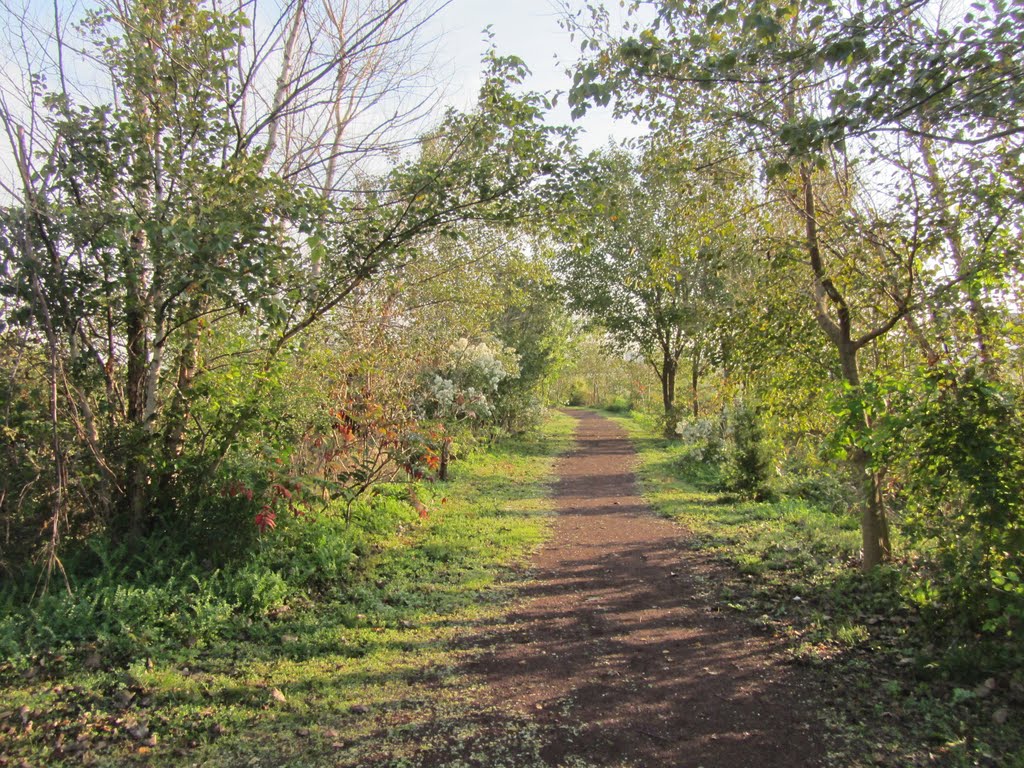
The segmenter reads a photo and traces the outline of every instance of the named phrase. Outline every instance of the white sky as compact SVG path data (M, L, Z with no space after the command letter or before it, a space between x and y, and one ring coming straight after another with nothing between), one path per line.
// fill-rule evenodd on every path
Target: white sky
M579 42L571 43L569 33L559 26L560 11L556 0L451 0L430 23L428 35L437 39L437 81L446 94L445 103L462 110L473 108L480 82L481 58L490 44L482 30L489 25L499 54L514 54L523 59L533 74L524 87L552 95L557 91L564 92L549 120L557 124L572 124L565 94L572 82L565 70L575 64L579 54ZM639 135L643 129L626 121L613 120L610 109L593 109L575 126L581 129L579 140L585 151L606 145L610 137L617 141ZM52 0L13 0L9 7L14 10L23 4L29 9L29 17L41 26L43 39L49 35L54 7ZM0 88L14 94L24 91L17 61L5 55L0 60ZM61 16L67 20L80 20L84 8L95 5L89 0L56 0ZM26 30L6 28L0 34L3 43L20 50ZM10 152L6 141L0 140L0 174L11 180ZM618 0L602 0L613 10L612 18L622 18ZM24 48L44 56L44 46L36 47L31 42ZM80 72L72 76L76 82L90 79L86 73ZM586 0L567 0L577 9Z
M534 75L525 84L532 90L543 92L567 91L572 82L564 70L574 64L579 54L579 41L571 43L568 32L559 27L559 12L554 0L453 0L435 19L440 41L441 60L447 63L454 75L448 103L463 110L472 106L480 81L480 60L489 45L483 33L485 27L490 26L499 55L514 54L523 59ZM588 150L605 145L610 136L618 140L638 135L642 130L627 121L614 121L609 109L591 111L576 125L585 131L580 143ZM570 112L563 96L551 118L556 123L571 124ZM618 0L604 0L608 5L618 7Z

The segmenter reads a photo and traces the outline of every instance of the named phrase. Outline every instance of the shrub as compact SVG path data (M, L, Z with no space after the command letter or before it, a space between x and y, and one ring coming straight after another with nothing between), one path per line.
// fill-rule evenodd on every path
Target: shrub
M686 417L677 421L674 430L681 443L686 449L688 460L712 464L720 464L725 457L725 447L723 420L704 418L694 419Z
M854 503L854 491L849 484L833 475L824 473L808 474L797 471L782 489L785 495L803 499L818 508L834 514L847 513Z
M728 489L745 497L760 500L768 499L772 496L771 481L772 464L771 456L756 409L742 404L734 410L732 416L732 442L726 479Z
M1009 635L1024 622L1024 448L1024 413L1010 390L970 369L936 368L914 380L917 386L899 391L896 404L880 427L879 452L891 468L899 501L905 509L906 533L931 554L938 574L921 594L933 595L935 609L970 631L1004 632Z
M581 379L575 379L571 383L567 400L567 405L573 407L582 407L587 405L588 397L588 392L585 382Z
M242 612L252 617L262 615L284 604L292 591L282 575L258 563L250 563L239 569L228 581L228 591L235 604L241 608Z
M329 586L343 586L351 579L360 556L368 551L365 532L360 524L348 525L340 515L325 514L300 518L282 516L277 528L265 536L260 549L253 559L252 565L265 572L279 574L290 592L300 591L319 592ZM358 501L352 516L355 520L355 509L363 509L368 505Z
M276 527L261 534L257 546L244 561L215 571L203 566L196 558L166 541L136 556L101 539L92 539L67 561L73 591L53 590L31 603L31 579L21 584L6 584L0 596L5 615L0 620L0 652L11 659L41 651L74 650L90 643L102 648L105 657L123 659L164 648L206 644L238 630L243 621L261 618L296 597L336 590L350 592L368 570L364 565L376 542L419 520L419 515L409 503L407 484L384 485L372 500L356 502L352 523L347 525L342 514L279 515Z
M632 405L626 397L619 395L610 399L604 406L604 410L613 413L629 413L632 409Z

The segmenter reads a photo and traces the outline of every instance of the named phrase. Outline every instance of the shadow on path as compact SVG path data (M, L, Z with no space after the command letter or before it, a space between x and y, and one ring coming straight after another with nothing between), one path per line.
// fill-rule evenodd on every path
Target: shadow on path
M821 764L820 728L800 694L809 684L795 667L786 664L780 645L734 615L719 612L708 585L722 573L721 567L685 547L686 530L655 515L639 496L633 473L634 450L619 427L596 413L572 411L578 422L576 450L559 461L555 493L559 513L553 536L534 560L532 576L520 590L522 601L500 624L485 626L465 641L477 652L465 671L480 687L480 709L461 723L436 722L437 734L475 728L476 735L450 752L435 739L418 754L421 765L500 766L601 766L737 768L811 767Z

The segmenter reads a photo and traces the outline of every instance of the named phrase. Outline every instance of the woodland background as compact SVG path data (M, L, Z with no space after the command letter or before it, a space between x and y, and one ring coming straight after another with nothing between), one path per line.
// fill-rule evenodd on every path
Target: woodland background
M524 92L525 61L491 51L475 110L440 112L423 25L437 8L404 0L252 2L121 0L85 5L73 19L51 9L2 7L16 40L0 93L6 175L0 182L0 461L0 649L13 660L51 653L128 659L159 647L210 642L299 600L340 599L370 574L374 549L437 510L448 474L473 452L536 430L550 405L598 406L634 414L681 482L779 515L809 514L858 535L838 543L793 530L757 557L873 594L886 612L914 613L919 647L967 680L995 679L1019 696L1024 605L1024 356L1022 352L1024 9L1001 1L952 7L919 1L640 3L621 30L600 3L564 9L563 22L581 48L563 95ZM579 117L600 104L648 128L643 138L584 154L572 128L549 125L544 114L563 97Z

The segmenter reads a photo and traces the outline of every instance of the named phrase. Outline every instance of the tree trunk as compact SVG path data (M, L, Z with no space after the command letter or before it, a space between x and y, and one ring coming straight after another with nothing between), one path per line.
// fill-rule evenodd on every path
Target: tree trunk
M861 446L855 446L847 453L854 482L859 494L861 507L862 559L861 568L867 572L890 559L891 553L889 530L882 494L882 473L872 467L872 454ZM838 345L843 376L846 382L857 389L861 386L857 356L858 348L847 339ZM869 417L865 414L865 430L870 431L873 427Z
M154 495L163 514L172 513L183 489L178 484L178 461L184 452L188 422L191 415L192 391L199 365L199 339L201 331L198 322L194 321L191 333L179 355L174 396L166 411L166 422L163 432L163 453L162 468Z
M450 456L450 450L452 441L452 437L445 437L442 442L441 448L440 459L438 474L439 481L447 481Z
M675 365L670 361L666 360L661 379L664 412L666 416L670 416L674 407L675 378L676 374Z
M837 349L843 378L854 389L861 389L857 354L863 343L854 341L850 309L844 297L829 276L823 262L819 239L811 170L805 166L801 172L806 245L811 268L815 278L814 291L817 322ZM862 569L868 571L887 560L891 553L888 525L882 497L882 473L872 469L872 455L861 446L855 446L847 452L855 485L859 491L861 509L862 555ZM837 320L832 318L827 309L828 301L836 308ZM865 414L865 430L870 431L873 426Z
M692 358L691 379L691 403L692 415L695 420L699 418L699 398L698 394L700 355L700 348L696 347Z
M675 406L675 383L678 361L669 353L665 351L659 375L662 389L663 404L665 416L665 436L670 437L675 435L673 419Z
M882 473L871 469L871 457L869 453L858 448L852 451L850 461L862 497L861 520L862 546L862 569L867 572L890 559L891 551L888 522L885 512L882 495Z
M167 459L172 461L180 457L184 448L186 428L191 412L191 390L196 375L199 357L198 350L198 330L188 341L179 358L174 399L167 413L167 425L165 431L164 446Z
M949 199L945 182L940 173L930 138L921 137L920 148L931 193L939 209L939 226L956 270L956 275L966 293L968 315L972 325L975 345L984 375L988 378L995 378L995 369L989 336L990 323L977 280L972 277L965 258L961 229Z
M285 117L284 113L290 90L294 88L292 62L304 20L305 0L299 0L291 19L287 36L282 54L280 71L275 87L269 121L267 127L267 140L265 150L265 159L270 160L279 142L279 137Z
M148 351L147 314L141 269L145 235L141 231L133 234L131 246L135 263L127 264L125 270L128 286L127 306L125 310L126 340L126 379L125 392L127 425L130 433L125 468L127 515L124 532L131 541L141 537L147 512L149 477L149 458L148 431L146 427L147 376L149 369Z

